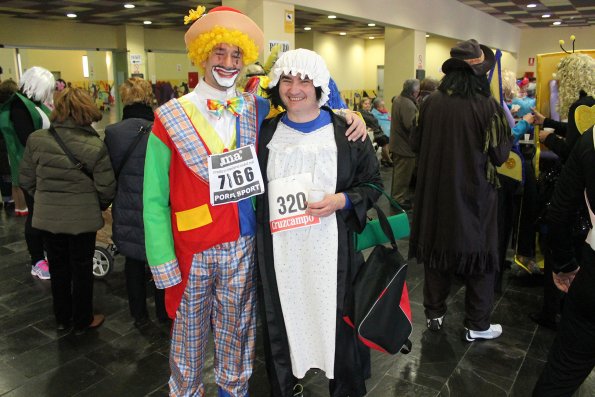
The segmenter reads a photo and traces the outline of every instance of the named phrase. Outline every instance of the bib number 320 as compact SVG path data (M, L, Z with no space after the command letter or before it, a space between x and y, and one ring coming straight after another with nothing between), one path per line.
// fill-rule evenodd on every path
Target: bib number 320
M283 196L277 197L278 211L280 215L290 214L305 211L307 208L306 200L306 196L304 192L299 192L295 194L290 194Z

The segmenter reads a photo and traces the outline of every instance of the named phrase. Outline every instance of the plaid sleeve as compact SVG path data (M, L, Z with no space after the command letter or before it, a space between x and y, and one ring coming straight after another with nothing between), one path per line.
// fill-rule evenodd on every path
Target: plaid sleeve
M181 282L181 273L179 268L177 258L163 264L150 267L155 285L159 289L164 289L175 285Z

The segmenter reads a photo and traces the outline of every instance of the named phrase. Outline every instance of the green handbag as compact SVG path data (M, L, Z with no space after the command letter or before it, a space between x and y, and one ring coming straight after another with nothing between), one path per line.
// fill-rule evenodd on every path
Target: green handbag
M380 223L378 219L368 220L368 221L364 229L361 233L355 235L355 243L356 251L358 252L371 247L384 244L389 242L389 239L382 230ZM407 237L409 236L410 232L409 220L406 213L393 198L380 188L373 184L367 184L365 185L375 189L382 193L388 200L392 207L401 212L395 215L388 216L387 219L391 227L395 240Z

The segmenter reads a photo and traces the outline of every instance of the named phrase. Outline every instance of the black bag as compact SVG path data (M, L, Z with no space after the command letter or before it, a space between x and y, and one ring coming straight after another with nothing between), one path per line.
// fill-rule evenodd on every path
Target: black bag
M122 159L118 168L114 172L116 180L118 179L120 174L132 153L142 138L151 132L152 127L153 123L150 123L146 126L141 126L137 134L132 142L127 149Z
M347 323L356 329L358 337L364 344L373 349L392 354L400 351L405 354L409 353L411 349L411 343L409 339L412 329L411 313L407 287L405 282L407 267L407 263L398 250L395 239L386 216L378 206L374 205L383 231L390 240L391 246L376 245L356 276L353 287L353 306L350 316L343 317Z

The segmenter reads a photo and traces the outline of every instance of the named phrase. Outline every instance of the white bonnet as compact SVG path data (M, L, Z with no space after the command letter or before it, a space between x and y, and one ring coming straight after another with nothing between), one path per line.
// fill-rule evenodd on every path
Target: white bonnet
M269 89L277 85L281 76L290 74L294 76L300 74L302 79L306 76L311 79L315 87L321 87L322 93L320 100L318 102L319 108L328 101L330 91L329 87L330 73L323 58L315 52L307 49L297 49L282 53L278 60L274 64L269 75L270 80Z

